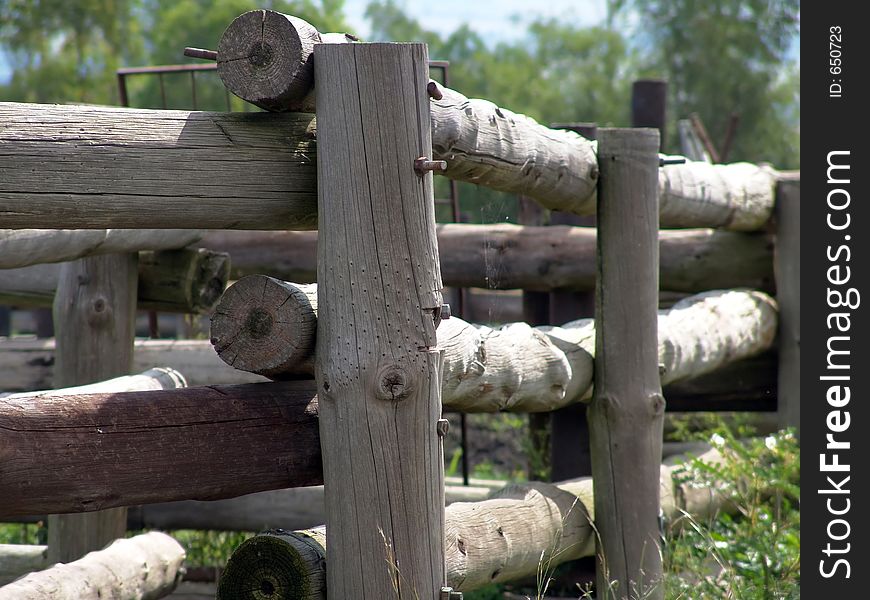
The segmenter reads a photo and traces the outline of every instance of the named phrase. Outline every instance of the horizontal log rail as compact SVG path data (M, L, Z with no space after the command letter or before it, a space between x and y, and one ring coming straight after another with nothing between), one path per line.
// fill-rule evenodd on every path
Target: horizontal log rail
M203 387L156 391L0 398L0 446L4 468L0 473L0 518L42 513L84 512L112 507L191 499L221 499L264 490L322 484L322 472L314 382Z
M430 103L433 157L447 161L445 176L533 198L547 208L583 215L594 214L598 169L595 143L573 132L548 128L527 117L480 99L469 99L460 93L437 85ZM270 111L309 110L314 104L314 47L319 43L349 42L342 34L322 34L304 20L269 10L255 10L243 14L230 24L218 44L217 70L229 92ZM775 170L746 163L713 166L700 161L660 168L661 224L667 227L717 227L746 231L761 229L769 219L774 205Z
M595 327L591 319L569 323L562 327L531 327L524 323L513 323L497 329L469 324L457 317L442 321L437 331L439 347L444 349L442 401L445 408L467 412L517 411L522 412L550 411L591 397ZM305 289L261 275L247 276L230 287L218 306L212 322L212 342L223 361L278 380L310 376L314 345L309 334L316 327L317 311L314 285ZM662 371L662 384L688 380L769 348L774 341L777 319L775 302L762 292L720 291L689 296L667 311L659 311L659 361ZM269 337L269 345L255 343Z
M137 307L142 310L183 313L201 313L210 311L217 302L226 286L230 271L230 263L228 254L211 250L186 248L177 250L139 252L138 265ZM0 303L21 308L52 307L61 269L59 262L11 269L0 269Z
M104 549L92 552L75 561L32 573L0 588L0 597L21 600L96 600L104 598L160 598L170 594L182 577L185 550L174 538L159 532L150 532L127 539L119 539Z
M593 518L593 489L591 477L556 484L536 483L509 485L484 501L455 503L447 507L445 528L447 583L459 591L471 591L493 583L507 582L536 574L542 563L554 568L560 563L595 554L595 532L589 521ZM273 581L279 587L290 581L308 591L313 598L324 598L323 591L320 587L327 551L323 526L298 532L274 530L247 540L231 556L219 582L218 598L236 598L245 589L259 589L263 580ZM687 513L702 522L718 511L729 508L728 500L714 490L694 488L677 477L686 456L679 456L666 460L660 471L662 509L668 520L677 521ZM701 461L714 464L722 459L715 448L696 454Z
M0 183L0 227L29 230L50 223L57 229L203 229L308 230L317 228L316 181L316 126L313 115L305 113L217 113L96 107L0 103L0 156L3 160ZM483 100L471 100L445 89L442 99L431 103L433 158L447 160L446 176L534 198L547 208L583 214L594 213L597 167L594 143L566 130L553 130ZM659 169L662 227L713 227L744 231L762 230L771 215L777 174L771 169L743 163L719 165L692 162Z
M592 228L562 226L540 227L505 224L440 224L437 228L442 277L445 286L542 291L564 290L593 291L595 286L596 229ZM660 230L660 289L670 291L695 293L707 290L743 287L770 291L774 288L772 240L768 235L697 229L695 230ZM265 232L211 231L202 240L202 246L231 254L233 279L252 274L264 274L287 281L310 284L316 280L316 260L317 232Z
M0 269L18 268L36 264L62 262L93 255L181 249L200 240L204 232L197 230L161 230L157 229L129 230L112 229L62 230L38 229L0 230Z
M190 386L238 384L264 382L267 378L231 368L219 359L208 340L136 340L134 344L133 371L144 371L157 364L166 365L182 373ZM0 371L3 375L0 381L0 391L8 393L50 389L54 388L55 341L51 339L15 339L0 340Z

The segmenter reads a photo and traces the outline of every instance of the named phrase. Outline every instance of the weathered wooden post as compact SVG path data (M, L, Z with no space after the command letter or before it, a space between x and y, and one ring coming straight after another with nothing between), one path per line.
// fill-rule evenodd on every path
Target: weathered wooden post
M777 185L776 196L775 218L777 230L774 263L779 311L779 322L777 406L779 426L800 428L800 175L796 174L781 178Z
M319 294L316 367L330 555L328 569L328 589L331 598L406 598L435 599L444 580L443 532L444 528L443 463L436 426L441 414L440 359L435 330L442 308L441 281L435 232L432 176L417 159L431 156L426 45L420 44L325 44L314 47L318 128Z
M657 361L658 236L658 132L651 129L598 129L600 177L598 195L598 277L596 285L594 395L588 411L595 497L595 519L599 535L598 548L597 598L601 599L647 598L662 600L659 518L659 466L661 459L664 404Z
M55 387L67 387L99 381L130 373L132 366L137 290L137 253L128 253L82 258L63 265L55 298L54 310L56 337ZM63 515L50 515L48 521L49 564L77 560L90 551L101 549L114 539L126 537L126 508L114 508L110 510Z

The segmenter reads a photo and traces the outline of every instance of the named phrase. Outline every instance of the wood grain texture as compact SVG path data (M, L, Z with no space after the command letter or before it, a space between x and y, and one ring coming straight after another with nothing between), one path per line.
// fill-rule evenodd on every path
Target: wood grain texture
M218 113L97 107L0 103L0 226L15 229L39 227L49 223L57 229L153 228L312 229L317 228L315 154L312 114Z
M143 310L153 310L165 312L200 313L210 311L216 304L227 283L230 270L228 254L202 249L181 249L165 251L139 253L138 274L137 308ZM51 263L12 269L0 269L0 302L21 308L28 307L50 307L53 302L61 270L61 264Z
M782 427L795 427L800 433L800 294L800 179L798 174L796 178L782 181L777 186L775 271L781 324L779 330L778 409Z
M595 284L596 233L594 228L562 226L539 227L504 224L438 224L437 232L442 278L446 286L503 289L592 291ZM664 230L659 233L661 289L693 293L707 290L745 287L771 292L774 287L772 238L765 234L749 234L708 229ZM297 283L316 282L316 258L317 232L253 232L227 231L206 233L202 246L231 254L233 278L254 274L262 274ZM560 323L580 316L574 315L555 322Z
M59 564L45 570L30 574L0 589L0 597L18 600L98 600L106 598L132 598L145 600L160 598L171 593L183 574L184 548L170 536L159 532L150 532L127 539L119 539L106 548L92 552L74 562Z
M262 275L251 275L238 280L224 293L212 317L210 339L219 357L230 366L276 379L313 374L317 323L317 303L316 284L293 284Z
M253 383L268 381L264 377L231 368L218 358L208 340L137 340L134 345L133 371L146 371L156 365L164 365L180 372L190 386ZM55 387L54 379L56 351L54 339L0 340L0 389L4 392L18 392L51 389Z
M127 253L86 257L62 264L55 296L53 312L57 349L56 353L55 384L60 388L96 382L130 373L132 368L137 288L138 254ZM103 548L106 544L124 536L126 529L126 509L117 504L110 510L83 515L48 515L49 560L53 563L75 561L91 551Z
M0 476L0 485L5 491L0 500L0 516L91 511L103 508L179 500L227 498L263 490L322 484L321 460L313 382L203 387L174 390L54 396L46 395L20 399L0 398L0 458L5 467Z
M18 268L43 263L64 262L91 255L177 249L182 248L199 240L204 232L197 230L130 230L108 229L62 230L38 229L0 229L0 269Z
M300 600L327 600L327 586L326 529L324 525L316 528L302 531L286 531L282 529L267 531L246 540L231 555L219 579L217 593L217 600L256 600L273 595L282 598L292 598Z
M311 25L302 19L270 10L254 10L242 14L229 25L222 35L217 47L217 71L226 88L236 95L264 109L277 112L291 111L314 112L314 70L312 62L314 44L324 41L320 33ZM327 34L327 41L334 43L353 41L354 37L341 34Z
M320 432L322 442L332 565L328 570L329 595L340 598L435 597L443 579L443 461L435 425L441 414L440 353L436 347L435 320L442 304L431 173L417 174L413 163L418 157L431 156L426 45L420 44L323 44L315 46L316 87L318 99L318 190L321 221L318 257L319 294L316 371L321 408Z
M658 524L659 508L659 476L665 403L661 389L657 352L658 256L658 194L656 189L659 138L657 129L598 129L601 176L598 204L598 274L596 294L595 388L588 412L593 478L595 482L595 523L600 536L597 540L596 595L621 600L636 597L660 600L664 597Z

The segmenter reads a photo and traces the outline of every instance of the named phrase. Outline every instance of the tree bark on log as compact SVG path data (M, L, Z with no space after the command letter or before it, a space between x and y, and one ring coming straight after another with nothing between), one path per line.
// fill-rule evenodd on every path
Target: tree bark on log
M0 475L0 516L91 511L109 507L192 499L221 499L264 490L322 484L321 461L314 382L290 382L156 391L54 396L47 395L18 399L0 398L0 445L4 467Z
M3 164L0 182L0 226L17 229L45 226L47 222L59 229L152 228L287 229L317 229L315 152L313 114L219 113L98 107L0 103L0 153Z
M316 285L296 285L261 275L251 275L239 280L224 293L212 317L210 339L220 359L237 369L252 372L279 380L287 376L291 378L314 374L314 354L312 350L316 344L317 310Z
M167 534L152 532L127 539L118 539L103 550L95 551L71 563L58 565L26 576L1 588L0 597L18 600L98 600L106 598L118 598L147 600L160 598L171 593L181 578L185 551L181 545Z
M563 290L594 291L595 279L596 232L594 228L560 226L538 227L503 224L438 224L437 232L443 282L446 286L543 291ZM660 286L662 290L693 293L714 289L745 287L770 292L774 287L772 239L767 235L699 229L695 230L662 230L659 235L660 259ZM234 279L253 274L262 274L297 283L312 283L316 281L316 258L317 232L262 232L214 231L204 235L203 246L231 254Z
M487 100L469 99L460 93L446 88L440 88L442 98L431 101L432 145L435 158L447 161L446 176L503 191L529 196L550 209L586 215L595 213L595 193L598 176L596 144L573 132L547 128L528 117L497 106ZM317 30L307 22L272 11L257 10L241 16L230 26L221 43L234 50L222 58L219 45L218 62L227 61L222 68L234 67L229 88L238 96L273 111L294 110L313 99L308 97L314 78L313 46L317 42L347 41L341 34L326 34L330 38L318 40ZM772 169L743 163L731 165L710 165L701 161L660 169L661 225L667 227L723 227L735 230L750 231L762 228L773 210L775 173ZM276 87L264 103L261 79L267 80ZM286 66L287 76L280 76L272 71L280 65ZM274 24L279 36L263 31L266 24Z
M137 306L141 310L152 310L164 312L197 313L208 312L214 307L226 286L230 270L229 255L204 249L182 249L154 252L139 252ZM61 269L61 264L40 264L21 268L0 270L0 302L18 307L47 307L52 305Z
M441 323L438 330L439 347L443 349L442 400L444 407L465 412L494 412L499 411L538 412L549 411L589 398L591 393L595 336L594 323L590 318L572 322L562 327L531 327L524 323L514 323L495 329L471 324L454 317ZM777 318L775 302L763 293L747 291L715 291L692 296L679 302L669 311L659 311L659 339L658 360L663 369L661 383L670 383L694 378L769 348L775 339ZM290 327L272 331L269 345L277 351L265 353L255 346L245 349L247 333L242 330L243 345L231 358L256 372L277 379L289 379L309 376L314 346L295 337ZM316 286L306 287L305 295L295 291L299 286L270 284L269 304L257 299L248 303L252 310L272 314L297 315L294 319L308 324L315 318ZM261 289L268 278L255 277L239 280L239 294L233 296L233 304ZM234 348L233 335L222 335L220 344ZM273 367L279 362L285 365L280 372ZM236 323L242 323L247 317L241 316Z
M63 262L93 255L181 249L201 239L204 232L200 230L186 230L144 229L140 230L98 229L89 230L5 229L0 231L0 269L18 268L37 264Z
M133 371L144 371L160 363L181 372L190 386L222 385L267 382L265 377L231 368L219 359L208 340L135 340ZM0 370L3 374L0 383L3 392L10 393L52 389L56 387L54 381L55 343L53 339L27 340L12 339L0 341Z
M595 532L590 524L594 504L592 479L587 477L555 484L536 483L509 485L485 501L454 503L446 508L445 546L448 584L458 590L468 592L490 584L510 581L536 574L541 565L554 568L564 562L594 554ZM265 582L287 580L316 582L320 580L323 567L322 557L327 555L321 528L300 532L286 531L272 532L264 544L270 546L269 559L260 561L258 551L262 546L252 538L235 550L218 586L226 591L248 589L247 594L218 597L246 600ZM726 500L714 490L696 489L674 477L688 457L675 455L660 466L660 481L663 512L668 519L675 520L685 511L699 519L704 519L727 507ZM717 450L711 449L697 455L700 460L712 464L722 459ZM309 598L326 598L317 588L311 585ZM249 568L254 563L259 569Z
M316 73L318 102L318 206L322 222L318 250L319 312L324 316L317 329L316 376L321 407L321 435L331 555L328 583L333 598L435 597L443 581L443 459L436 424L441 415L440 356L435 333L442 305L431 173L416 170L417 158L431 156L426 45L420 44L321 44L316 46Z

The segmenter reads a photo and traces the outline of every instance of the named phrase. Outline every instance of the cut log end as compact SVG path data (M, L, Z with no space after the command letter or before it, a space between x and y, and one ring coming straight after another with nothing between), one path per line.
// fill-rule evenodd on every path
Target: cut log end
M217 600L257 600L263 598L298 598L307 600L326 599L325 549L325 528L300 532L270 531L247 540L234 551L218 582Z
M320 35L315 28L300 19L269 10L254 10L242 14L229 25L220 40L217 52L217 64L218 72L226 88L239 97L267 110L274 111L313 111L313 104L306 102L306 94L313 86L313 68L310 63L313 45L321 41Z
M241 279L228 289L217 306L211 325L211 341L217 353L222 360L235 368L278 379L284 379L311 373L313 359L310 350L315 344L317 309L316 287L306 285L295 285L262 275L252 275Z

